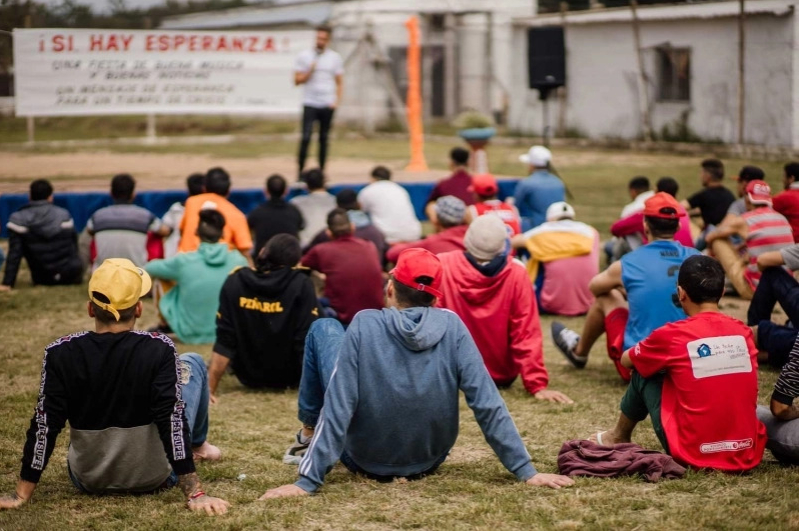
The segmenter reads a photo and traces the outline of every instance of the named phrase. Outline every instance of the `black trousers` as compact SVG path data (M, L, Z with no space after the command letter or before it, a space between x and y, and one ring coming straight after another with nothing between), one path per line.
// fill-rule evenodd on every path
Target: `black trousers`
M315 122L319 121L319 168L324 169L327 157L328 137L335 109L329 107L321 108L304 106L302 120L302 134L299 151L298 159L299 171L302 172L305 166L308 150L313 132L313 127Z

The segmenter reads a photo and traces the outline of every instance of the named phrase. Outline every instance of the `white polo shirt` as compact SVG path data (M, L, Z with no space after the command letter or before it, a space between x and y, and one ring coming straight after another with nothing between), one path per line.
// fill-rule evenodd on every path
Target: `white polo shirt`
M343 62L340 55L336 52L327 48L319 55L315 49L303 51L296 57L294 72L306 74L310 69L312 64L316 61L316 67L313 73L304 85L303 105L318 108L330 107L336 103L337 94L335 76L343 74Z

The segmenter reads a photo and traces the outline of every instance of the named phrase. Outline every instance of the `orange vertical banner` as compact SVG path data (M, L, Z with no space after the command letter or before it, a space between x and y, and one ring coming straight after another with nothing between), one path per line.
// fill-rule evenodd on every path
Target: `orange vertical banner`
M424 155L424 137L422 115L421 77L421 53L418 18L414 16L406 21L405 25L408 31L409 41L407 52L407 63L408 87L406 101L407 114L410 137L411 160L405 170L419 172L429 170Z

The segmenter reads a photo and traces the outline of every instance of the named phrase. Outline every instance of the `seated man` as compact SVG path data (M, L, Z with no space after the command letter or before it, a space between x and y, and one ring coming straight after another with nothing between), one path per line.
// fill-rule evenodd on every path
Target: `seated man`
M661 192L646 201L644 212L644 228L650 243L626 255L591 280L589 288L596 298L588 312L581 336L557 322L552 322L551 331L556 346L576 368L584 368L593 345L604 332L607 336L607 352L623 380L630 381L630 370L619 363L622 353L644 339L654 330L668 323L684 319L686 314L673 301L676 275L684 259L699 252L674 242L673 237L679 226L679 204L668 194Z
M616 261L626 254L638 248L643 245L644 236L642 232L642 225L638 224L638 231L634 231L621 235L616 232L612 231L614 237L606 243L604 247L607 258L607 263L610 264ZM646 200L653 196L655 192L651 191L649 179L645 176L636 176L631 179L628 184L628 193L632 201L623 207L619 220L623 220L642 211Z
M794 244L791 226L783 216L772 209L771 194L770 188L764 181L756 180L747 183L745 200L747 212L740 216L732 216L714 230L706 235L705 240L723 267L727 276L740 297L751 300L760 278L760 272L757 267L757 257L766 252L775 251ZM741 256L729 239L732 235L744 239L746 246L745 256Z
M741 322L720 312L718 303L724 292L724 273L718 261L706 256L691 256L681 265L677 285L677 297L689 318L657 329L648 337L623 353L621 364L634 370L631 381L621 401L619 419L613 430L596 434L596 441L602 445L629 443L635 426L649 415L655 432L664 450L680 464L697 469L710 469L728 472L744 472L760 464L766 442L766 431L756 414L758 388L756 351L751 331Z
M509 387L519 375L526 390L537 399L565 403L573 402L560 392L547 389L548 375L544 363L542 337L534 291L523 265L509 256L507 243L508 233L506 226L497 216L481 216L471 223L465 237L466 252L452 251L439 255L442 269L441 296L438 300L439 306L453 311L461 318L472 336L494 383L500 387Z
M761 181L765 181L765 173L761 168L754 166L745 166L739 171L736 183L738 199L733 202L728 209L722 224L728 221L731 216L740 216L747 212L745 198L747 185L751 182L756 180Z
M696 247L703 251L706 247L704 236L722 222L730 206L735 200L735 196L723 185L724 173L724 166L721 160L715 159L706 159L701 162L700 179L703 190L695 193L687 199L681 202L682 206L687 210L690 216L701 216L703 224L702 233L696 241Z
M793 403L799 395L799 347L796 343L797 329L789 329L793 331L794 343L790 346L787 361L781 369L779 377L774 387L769 406L758 406L757 411L758 418L765 426L768 439L766 446L772 453L777 460L784 464L799 465L799 407ZM758 347L762 347L758 342Z
M146 265L145 269L152 277L172 281L177 283L159 299L158 305L161 315L165 321L163 325L170 328L181 342L188 344L212 343L215 337L214 326L220 291L228 276L233 269L247 265L247 260L237 250L229 251L227 244L219 242L225 223L224 217L217 210L202 210L199 214L200 220L197 230L197 234L201 242L198 250L179 254L169 259L153 260Z
M408 192L400 185L391 181L391 173L389 169L383 166L376 166L371 173L371 182L358 193L358 201L363 211L370 216L372 222L385 237L387 242L391 244L418 240L422 235L422 228L416 214Z
M326 190L325 177L321 169L312 169L302 172L300 180L307 184L308 194L295 196L289 203L297 208L300 212L304 221L304 225L299 235L301 246L307 246L318 232L325 229L327 216L332 209L336 208L336 201L334 196Z
M792 227L795 243L799 243L799 162L790 162L784 165L783 182L784 190L773 197L773 209L787 218Z
M474 203L467 208L466 222L469 223L482 215L489 214L498 216L509 228L512 236L521 233L521 220L518 209L510 203L498 199L499 186L493 175L487 174L473 175L471 189L474 195Z
M170 235L163 239L164 258L171 258L177 254L181 237L180 230L180 226L185 210L185 201L179 201L172 204L162 218L163 224L167 226L171 231ZM193 173L187 177L186 181L188 196L190 197L204 193L205 174L201 173Z
M221 241L227 243L230 249L236 249L249 259L253 243L246 217L236 206L227 199L230 193L231 184L230 175L222 168L216 167L209 170L205 177L205 192L188 198L185 205L185 211L180 223L181 237L179 248L179 252L186 252L195 250L200 246L200 241L196 234L196 230L199 223L199 212L204 209L213 209L219 211L224 217L226 222Z
M338 208L344 209L347 213L351 223L355 226L354 236L374 243L381 259L381 264L385 264L385 255L388 245L383 234L373 225L368 215L362 211L357 199L357 192L351 188L346 188L339 191L336 195L336 204ZM306 254L313 246L323 243L331 241L326 226L325 229L320 231L308 245L303 250Z
M299 399L299 418L303 426L287 456L300 457L298 482L266 491L262 499L311 494L322 486L326 474L339 459L350 470L381 481L389 481L395 477L418 478L434 472L445 460L457 438L459 426L459 390L463 391L487 440L506 468L527 484L557 488L574 484L571 479L563 476L537 473L523 442L500 395L492 382L468 330L454 313L434 308L442 273L439 259L427 250L409 249L401 255L386 288L386 309L360 312L347 331L335 320L323 319L314 323L308 336Z
M87 232L94 237L96 256L93 263L94 270L108 258L127 258L138 267L142 267L148 262L148 251L147 246L148 232L160 236L168 236L171 232L170 228L151 212L144 208L133 204L135 193L135 180L128 174L118 174L111 179L111 194L114 204L97 210L88 220L86 228Z
M305 222L302 214L295 204L284 201L288 189L286 179L277 173L267 178L266 183L266 192L268 200L254 209L247 217L248 225L255 237L255 245L252 252L252 257L257 257L261 250L272 237L278 234L291 234L298 239L301 230L305 227Z
M208 496L203 492L193 462L198 459L218 460L221 456L220 450L207 442L209 400L205 366L201 357L193 353L179 356L169 338L160 334L135 331L134 327L144 308L139 299L150 290L151 280L145 272L126 259L108 259L94 272L89 282L88 314L95 320L95 332L81 332L60 338L45 349L38 400L24 447L20 477L14 494L0 498L0 509L17 507L30 500L56 444L56 439L67 421L70 426L70 443L67 458L67 470L74 485L82 492L95 494L155 492L178 485L182 490L189 509L215 515L227 512L228 502Z
M298 238L288 234L279 234L272 237L262 249L256 260L257 269L241 268L230 274L220 292L216 326L216 338L209 370L209 385L212 401L216 403L218 385L228 365L241 384L250 388L269 388L282 389L298 386L300 379L305 339L311 324L319 315L316 296L309 270L297 267L301 254Z
M354 228L345 210L336 208L327 217L328 231L332 241L315 246L302 257L302 265L320 273L324 281L324 300L321 301L323 309L327 310L346 326L360 310L377 309L383 307L383 271L376 247L371 242L354 237Z
M528 165L530 173L528 177L519 181L514 192L514 202L519 211L522 221L522 230L526 231L536 227L545 221L546 210L552 203L565 201L565 186L559 177L552 172L551 151L543 146L533 146L527 153L520 156L518 160Z
M530 281L536 285L536 299L542 311L550 314L563 315L581 315L586 313L594 301L594 297L589 288L589 282L599 273L599 233L591 226L574 220L575 212L569 203L559 202L551 205L547 211L547 221L538 227L512 239L512 246L526 249L530 256L527 266Z
M20 264L23 256L29 267L33 283L40 285L77 284L82 283L83 273L83 266L78 253L77 238L72 217L68 211L53 204L53 188L48 181L41 179L33 181L30 185L29 203L11 215L7 224L9 236L9 247L7 264L0 291L8 291L15 285ZM0 250L0 266L2 266L2 254Z
M794 244L778 250L764 253L757 257L757 266L762 272L760 280L754 294L748 310L747 323L755 328L757 344L761 352L767 353L767 357L761 360L779 369L787 362L796 339L798 329L795 323L799 323L799 283L785 268L792 270L799 270L799 245ZM771 321L772 310L778 301L792 326L780 326Z
M638 211L615 222L611 227L611 233L616 237L621 238L636 234L637 239L644 244L648 242L643 232L643 215L642 211ZM691 228L691 224L684 207L679 205L684 217L680 217L680 227L675 235L674 240L687 247L694 247L694 243ZM670 177L663 177L657 181L656 187L657 192L665 192L676 198L679 186L676 180Z
M445 196L438 199L435 204L435 219L434 223L435 233L417 241L394 245L387 251L386 256L388 262L396 263L399 255L403 250L410 248L424 248L436 254L452 251L463 251L465 247L463 241L465 235L468 228L464 221L466 206L464 202L453 196Z
M474 203L474 198L471 190L472 182L472 178L468 168L468 163L470 154L468 150L460 147L455 147L450 152L450 170L452 173L449 177L438 182L432 190L425 207L425 212L429 220L434 224L436 220L436 215L435 204L438 199L445 196L453 196L463 201L466 205L470 205Z

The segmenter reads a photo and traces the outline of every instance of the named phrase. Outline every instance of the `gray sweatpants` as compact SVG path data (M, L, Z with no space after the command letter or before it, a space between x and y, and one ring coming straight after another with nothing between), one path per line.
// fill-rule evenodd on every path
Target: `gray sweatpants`
M757 407L757 415L759 419L766 427L768 440L767 447L778 460L785 464L799 465L799 419L795 419L790 421L784 421L780 420L773 415L769 407L761 405Z

